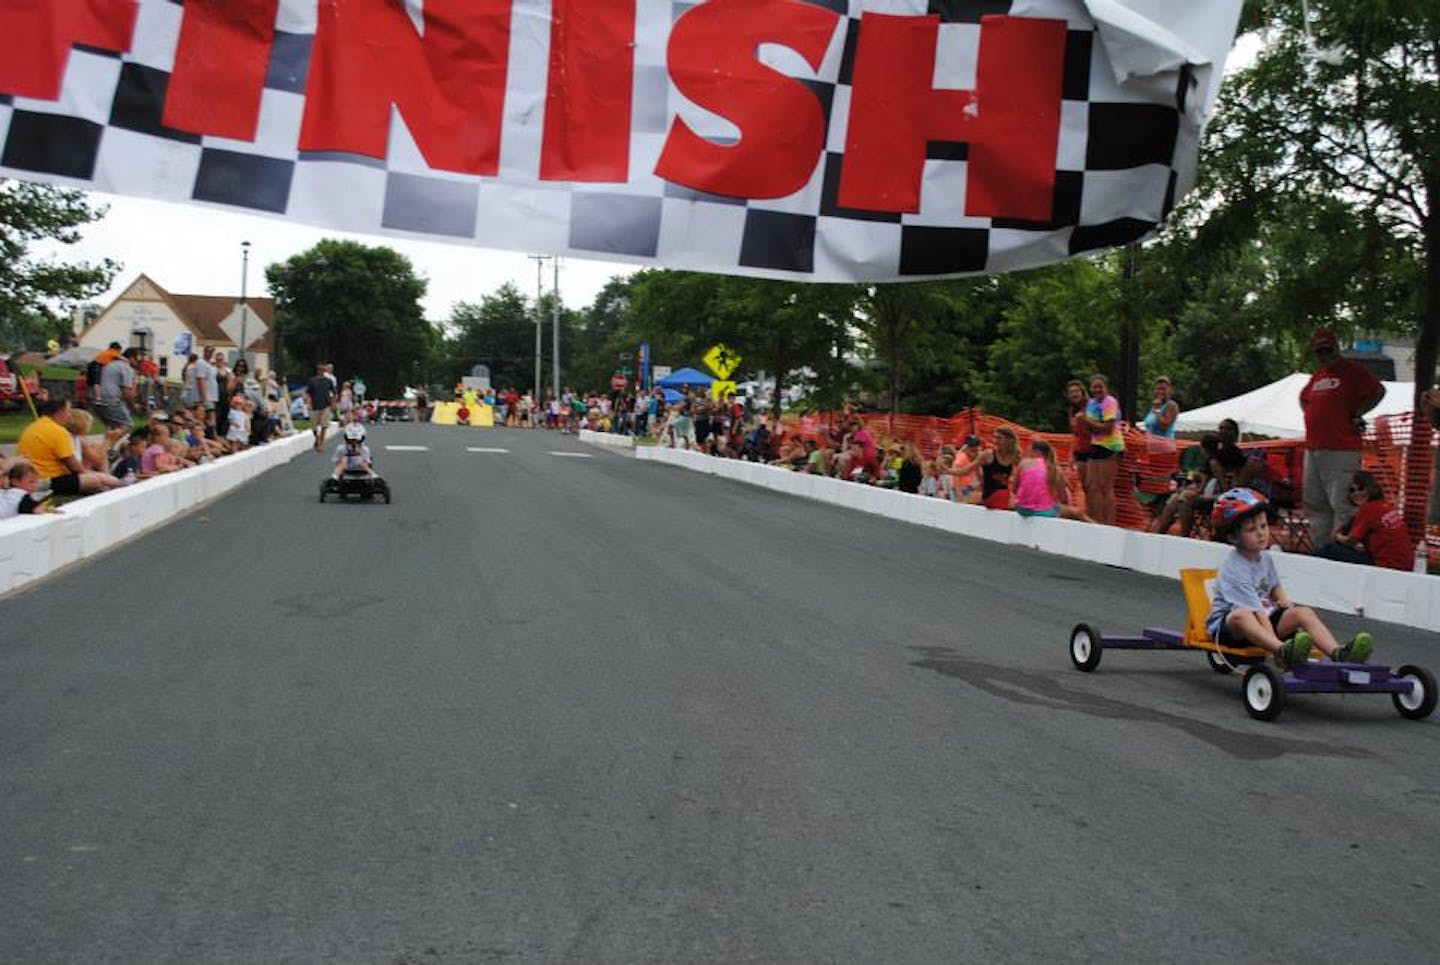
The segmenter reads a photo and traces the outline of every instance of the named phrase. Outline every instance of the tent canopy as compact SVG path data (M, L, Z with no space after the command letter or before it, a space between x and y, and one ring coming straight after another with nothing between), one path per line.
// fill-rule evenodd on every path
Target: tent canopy
M69 348L50 358L48 364L56 366L83 369L98 356L100 349L82 345Z
M713 383L713 378L693 368L685 367L673 372L655 383L663 388L678 388L690 386L708 387Z
M1299 404L1299 394L1311 377L1308 373L1295 373L1277 381L1232 398L1193 410L1181 412L1176 422L1177 432L1199 432L1216 430L1220 421L1229 418L1236 420L1244 434L1255 434L1288 439L1302 439L1305 434L1303 413ZM1366 417L1371 420L1379 416L1410 412L1413 404L1414 382L1381 382L1386 391L1384 398Z

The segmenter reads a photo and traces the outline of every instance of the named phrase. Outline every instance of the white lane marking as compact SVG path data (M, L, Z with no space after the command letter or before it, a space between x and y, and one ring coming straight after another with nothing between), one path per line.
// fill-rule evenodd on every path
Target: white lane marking
M388 451L405 451L418 452L429 451L429 446L405 445L386 445L385 448Z
M559 457L578 458L586 459L593 458L592 454L572 452L562 451L549 451L548 454Z
M505 448L485 447L467 447L467 451L478 453L487 453L508 454L509 450Z

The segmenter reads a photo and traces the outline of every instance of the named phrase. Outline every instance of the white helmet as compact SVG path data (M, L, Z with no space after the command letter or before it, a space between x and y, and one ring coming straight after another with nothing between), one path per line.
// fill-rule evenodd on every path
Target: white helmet
M343 437L346 442L351 442L364 443L366 438L365 430L363 426L357 423L350 423L345 426L343 430Z

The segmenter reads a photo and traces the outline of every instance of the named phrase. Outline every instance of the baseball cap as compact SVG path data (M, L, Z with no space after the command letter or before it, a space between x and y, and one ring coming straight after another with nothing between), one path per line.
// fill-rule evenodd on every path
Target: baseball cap
M982 446L982 441L979 436L972 435L965 438L963 443L963 447L967 447Z
M1339 340L1335 332L1329 329L1318 329L1312 335L1310 342L1311 351L1334 350L1339 349Z

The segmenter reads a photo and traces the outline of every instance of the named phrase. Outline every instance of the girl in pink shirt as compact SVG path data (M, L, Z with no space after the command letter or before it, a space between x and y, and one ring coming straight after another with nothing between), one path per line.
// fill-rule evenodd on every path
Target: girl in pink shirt
M1059 467L1053 448L1044 440L1034 439L1028 452L1012 475L1011 486L1015 495L1014 510L1021 517L1061 517L1088 522L1094 521L1067 504L1067 485Z

